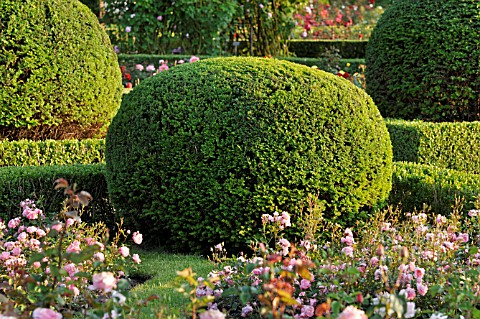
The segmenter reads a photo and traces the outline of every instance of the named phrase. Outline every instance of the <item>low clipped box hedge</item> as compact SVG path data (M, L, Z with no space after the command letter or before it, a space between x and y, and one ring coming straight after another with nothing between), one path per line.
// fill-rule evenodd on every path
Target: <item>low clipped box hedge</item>
M7 166L31 166L54 165L79 164L91 164L104 162L105 139L84 139L82 140L56 140L34 141L27 140L11 141L0 141L0 167Z
M106 140L106 162L109 193L116 209L127 221L147 234L146 238L183 250L203 251L222 241L233 250L240 248L259 226L262 214L285 210L292 214L294 222L307 205L307 199L313 194L325 208L326 218L348 224L365 217L362 212L382 203L387 199L391 186L392 149L384 121L369 96L362 90L340 77L289 62L262 58L216 58L178 66L145 80L124 97L120 110L112 121Z
M454 169L476 174L480 174L480 122L465 122L437 123L417 121L391 120L389 118L386 122L390 135L393 147L393 155L395 161L405 161L436 166L442 168Z
M399 208L406 212L412 212L416 210L422 210L426 204L433 213L445 215L450 215L457 202L462 204L460 209L465 213L474 208L474 202L480 193L480 174L474 174L456 170L439 168L431 165L420 164L405 162L394 162L393 171L393 186L390 194L389 203L395 206L399 205Z
M64 139L96 137L104 134L109 123L120 105L122 94L121 74L116 55L105 31L92 11L77 0L1 0L0 6L0 79L0 139Z
M366 49L366 73L367 91L372 97L384 117L407 119L420 119L439 122L470 121L480 120L480 6L477 0L403 0L393 2L379 20L374 29Z
M49 217L61 211L64 201L67 197L62 190L54 190L54 181L59 178L65 178L71 185L77 184L77 191L83 190L89 192L93 198L92 202L86 207L81 216L83 221L102 221L110 227L115 227L115 216L113 208L110 204L105 177L105 164L92 164L86 165L79 164L75 165L38 166L22 167L0 167L0 218L7 221L12 218L17 217L21 214L20 202L28 198L34 200L37 206L45 212Z

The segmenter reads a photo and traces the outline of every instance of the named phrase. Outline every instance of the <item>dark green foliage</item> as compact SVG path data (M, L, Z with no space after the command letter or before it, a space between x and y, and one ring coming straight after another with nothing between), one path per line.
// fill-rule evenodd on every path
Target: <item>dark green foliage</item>
M0 167L5 166L29 166L52 165L79 164L91 164L104 162L104 155L105 139L85 139L83 140L56 140L34 141L25 140L13 141L0 141Z
M341 57L345 59L361 59L365 58L365 52L368 41L364 40L291 40L288 45L289 51L299 57L320 57L328 50L337 49Z
M467 212L474 207L473 202L480 193L480 175L459 171L439 168L434 166L404 162L394 162L393 169L393 185L389 200L390 205L400 205L401 209L406 212L411 212L416 209L421 210L425 204L430 207L432 211L438 214L448 215L452 212L452 208L455 204L457 199L464 199L462 212Z
M100 12L100 0L80 0L80 2L84 4L98 17Z
M385 121L389 130L393 148L394 161L405 161L438 166L439 167L459 170L473 173L480 174L480 122L438 123L416 121L389 120Z
M477 0L405 0L397 1L389 7L378 22L373 32L366 50L367 76L367 89L384 117L410 119L420 119L443 122L460 121L480 120L480 4Z
M20 202L28 198L36 201L37 206L50 216L60 211L67 196L63 194L63 190L54 190L54 181L59 178L64 178L72 185L77 183L77 191L83 190L89 192L93 198L92 202L86 208L81 217L83 221L103 221L110 227L114 226L115 215L112 207L108 199L107 188L104 174L105 164L96 164L92 165L39 166L29 167L0 167L0 218L8 221L10 218L17 217L21 214Z
M107 177L110 196L117 210L131 222L144 231L151 242L162 242L176 248L203 251L222 241L235 249L241 247L259 225L261 214L286 209L295 219L305 207L308 195L318 195L318 201L326 204L326 217L347 223L366 217L359 212L364 208L375 206L387 197L391 187L391 144L385 124L373 102L365 92L342 78L290 62L259 58L217 58L178 66L144 81L124 97L121 108L110 126L106 142Z
M55 139L91 137L103 132L119 106L122 94L121 77L117 59L107 35L92 12L77 0L1 0L0 5L0 105L0 138L18 139L22 138L35 139Z

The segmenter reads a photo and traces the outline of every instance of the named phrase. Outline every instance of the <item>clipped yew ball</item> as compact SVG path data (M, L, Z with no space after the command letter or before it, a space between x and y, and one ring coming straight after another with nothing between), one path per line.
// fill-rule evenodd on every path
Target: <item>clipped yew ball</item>
M106 140L106 173L110 197L117 211L125 217L126 224L145 233L146 240L180 250L204 252L222 241L231 250L241 249L261 225L261 214L285 211L290 212L294 224L308 205L307 198L318 195L318 204L325 204L325 218L350 223L364 217L361 212L379 204L387 198L391 188L392 152L388 131L377 108L367 94L342 78L297 64L273 59L251 58L216 58L178 66L144 81L125 96L119 111L112 121Z
M366 71L367 91L385 117L408 119L421 119L429 121L480 121L480 6L478 0L403 0L394 2L385 12L376 25L366 49Z
M106 33L91 10L77 0L0 0L0 139L56 139L93 137L106 132L106 127L118 109L121 102L122 90L121 75L116 55Z

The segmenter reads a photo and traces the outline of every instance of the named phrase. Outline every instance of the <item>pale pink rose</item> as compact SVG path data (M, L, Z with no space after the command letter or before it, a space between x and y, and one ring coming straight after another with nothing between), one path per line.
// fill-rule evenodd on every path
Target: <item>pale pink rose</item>
M100 252L96 252L93 256L97 261L103 262L105 259L105 258L104 254Z
M125 246L123 246L118 249L120 254L124 257L127 257L128 256L130 252L129 253L129 248Z
M80 246L80 242L78 240L74 240L69 246L66 250L67 253L79 253L81 251Z
M419 295L423 296L427 293L428 289L428 286L420 283L417 283L417 290L419 294Z
M75 220L72 218L68 218L66 222L66 228L68 228L75 223Z
M57 223L57 224L52 225L52 229L57 230L55 231L59 232L61 231L63 227L61 223Z
M176 63L178 64L182 64L186 62L184 60L180 60Z
M35 209L25 208L22 214L22 215L28 219L32 220L33 219L37 219L40 214L41 216L42 212L42 211L38 209Z
M341 250L342 254L343 252L346 256L353 257L353 248L349 246L345 247Z
M378 264L379 260L377 257L372 257L370 261L370 263L372 266L376 266Z
M300 285L300 289L305 290L309 289L311 286L311 282L309 280L303 279L302 278Z
M291 219L289 213L285 211L284 210L281 214L281 223L282 227L290 227L291 225Z
M33 263L33 267L36 269L40 268L41 267L41 263L37 261Z
M416 267L414 272L414 276L416 279L420 279L423 278L423 277L425 273L425 269L423 268Z
M9 259L11 255L10 252L5 252L5 251L1 253L0 259L5 261L5 260Z
M20 241L24 241L26 240L28 235L27 234L26 232L22 232L17 236L17 240Z
M200 60L200 58L195 56L192 56L189 61L191 63L196 62Z
M137 69L135 70L142 71L144 70L144 66L141 64L136 64L135 68Z
M36 232L38 228L34 226L30 226L26 228L27 233L32 233Z
M407 319L412 318L414 317L416 313L415 308L415 303L413 302L407 302L407 312L405 314L405 318Z
M453 243L446 241L442 244L446 249L450 250L454 250L455 248Z
M350 236L346 236L341 238L341 242L349 246L351 246L355 243L354 238Z
M20 247L14 247L11 254L14 256L19 256L21 253L22 252Z
M345 236L348 236L353 237L353 234L350 228L346 228L344 232Z
M345 308L343 312L339 314L338 319L366 319L368 318L364 311L363 311L359 309L354 306L349 306Z
M51 309L47 308L38 308L33 311L32 316L33 319L61 319L63 315Z
M155 70L155 66L153 65L149 65L146 67L146 71L149 72L154 72Z
M116 278L115 278L113 273L109 272L102 272L100 273L94 274L92 277L93 284L88 288L91 290L101 290L105 292L111 292L115 287L116 289Z
M138 254L133 254L132 256L132 260L137 264L141 263L141 260Z
M13 228L15 228L19 226L20 224L20 218L18 217L14 219L13 219L8 222L8 227L12 229Z
M92 245L96 244L96 240L93 238L87 237L89 238L84 238L84 240L88 246L92 246Z
M140 232L136 231L137 232L134 232L132 236L134 243L139 244L141 244L143 240L143 236Z
M314 315L314 307L309 305L303 305L301 309L301 316L304 317L313 317Z
M161 65L160 65L158 69L159 72L165 71L169 69L168 65L165 63Z
M45 231L41 229L37 229L36 233L38 237L42 237L46 235L46 232Z
M467 243L469 240L469 234L467 233L459 233L457 239L462 242Z
M415 299L416 295L416 293L414 289L410 287L408 287L407 289L406 287L406 292L407 298L408 300L412 300Z
M290 243L288 240L282 238L281 240L277 243L281 246L283 250L283 255L287 255L289 251Z
M78 271L74 263L69 263L64 266L65 271L66 270L70 277L74 277L72 276L78 272Z
M221 311L212 309L210 310L209 310L199 314L199 318L202 319L225 319L226 316Z

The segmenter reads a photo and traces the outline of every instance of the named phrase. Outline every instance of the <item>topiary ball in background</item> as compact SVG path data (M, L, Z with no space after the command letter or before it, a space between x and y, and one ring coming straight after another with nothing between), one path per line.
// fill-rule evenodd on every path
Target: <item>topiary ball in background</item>
M106 131L106 127L120 105L122 92L121 75L117 59L106 33L92 12L77 0L1 0L0 5L0 102L0 139L5 138L55 139L91 137Z
M480 120L480 5L478 0L403 0L394 2L385 12L378 22L369 41L366 51L367 72L366 70L367 91L372 97L384 117L409 119L421 119L433 121L469 121Z
M145 80L124 97L122 104L109 129L106 141L106 171L109 193L116 209L125 217L128 225L140 228L151 242L162 243L181 250L203 251L223 241L231 249L241 248L261 224L261 214L284 210L290 212L294 222L306 207L309 195L318 196L318 201L326 206L325 217L351 224L362 216L358 213L362 208L371 207L386 199L391 188L392 150L387 128L372 100L365 92L342 78L290 62L256 58L217 58L175 67Z

